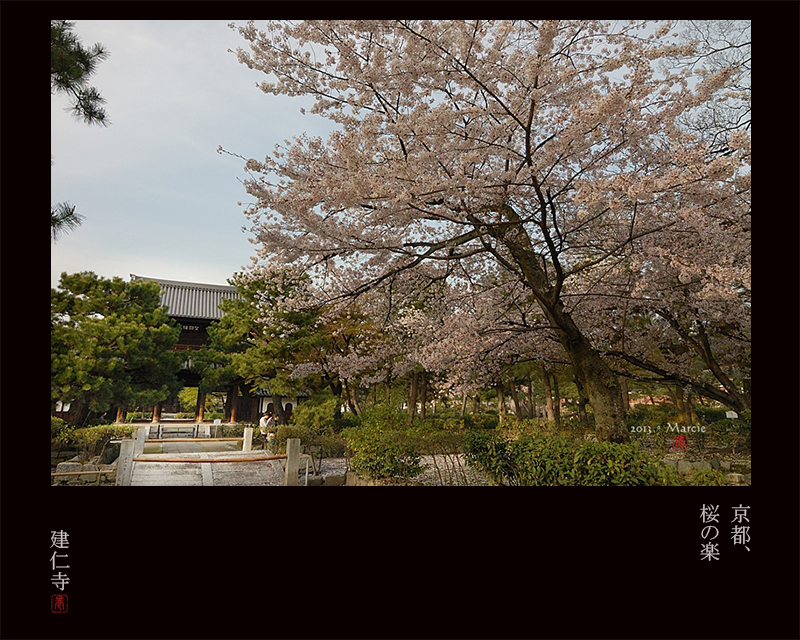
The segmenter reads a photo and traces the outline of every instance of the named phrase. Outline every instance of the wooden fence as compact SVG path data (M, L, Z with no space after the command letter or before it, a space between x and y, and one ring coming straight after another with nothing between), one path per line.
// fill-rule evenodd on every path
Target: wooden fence
M133 472L133 466L134 462L144 463L149 462L164 462L199 463L203 464L224 462L229 463L278 460L287 459L284 475L283 486L299 486L298 479L300 457L307 457L306 480L307 485L309 455L300 453L300 439L287 439L287 453L282 455L264 456L255 455L232 458L206 459L162 458L146 458L142 457L145 442L197 442L197 439L173 439L151 440L147 439L144 426L137 431L136 439L125 439L120 442L120 453L117 465L117 475L116 482L117 486L130 486ZM243 440L243 452L251 451L252 433L252 427L246 427L244 436L240 438L202 438L203 442L226 440Z

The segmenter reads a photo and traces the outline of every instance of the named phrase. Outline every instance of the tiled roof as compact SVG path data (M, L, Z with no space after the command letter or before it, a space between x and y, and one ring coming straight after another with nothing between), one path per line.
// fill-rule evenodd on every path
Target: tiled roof
M131 280L141 280L157 282L161 287L161 305L167 307L169 315L173 317L215 320L222 318L224 314L218 308L222 299L235 299L239 297L236 288L228 285L205 284L167 280L137 276L131 273Z

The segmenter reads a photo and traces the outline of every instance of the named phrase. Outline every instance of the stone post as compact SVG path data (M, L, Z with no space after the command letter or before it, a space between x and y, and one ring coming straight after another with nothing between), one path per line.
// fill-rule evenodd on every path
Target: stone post
M133 462L135 441L131 439L124 439L121 441L120 452L117 464L116 486L130 486L131 482Z
M251 451L252 443L253 427L244 427L243 446L242 451Z
M136 434L134 450L134 455L143 454L144 445L147 438L147 434L149 433L149 427L138 427Z
M287 439L287 444L286 448L287 456L285 471L284 486L298 486L299 457L300 449L300 439L297 438Z

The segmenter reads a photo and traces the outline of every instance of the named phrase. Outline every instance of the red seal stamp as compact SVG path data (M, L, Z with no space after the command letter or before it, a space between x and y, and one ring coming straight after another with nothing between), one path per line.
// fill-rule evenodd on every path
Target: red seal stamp
M68 596L63 594L58 594L51 597L51 611L54 613L66 613L68 610Z

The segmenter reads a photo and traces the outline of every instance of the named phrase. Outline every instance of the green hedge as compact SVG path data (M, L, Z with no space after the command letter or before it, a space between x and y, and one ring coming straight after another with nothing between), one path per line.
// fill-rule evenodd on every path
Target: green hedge
M65 446L74 446L78 449L83 460L87 460L96 455L100 455L111 440L132 438L136 428L134 425L97 425L97 426L74 429L67 434L58 443Z
M419 439L413 431L399 429L384 430L376 426L363 426L354 428L347 428L342 433L346 441L350 456L350 466L357 473L374 479L383 478L412 478L423 472L419 448Z
M657 465L634 444L583 441L562 435L551 436L540 434L523 435L515 440L505 438L500 432L468 432L465 442L467 460L478 467L496 484L512 486L641 486L674 485L725 485L725 475L718 471L695 472L689 476L682 476L673 467Z

